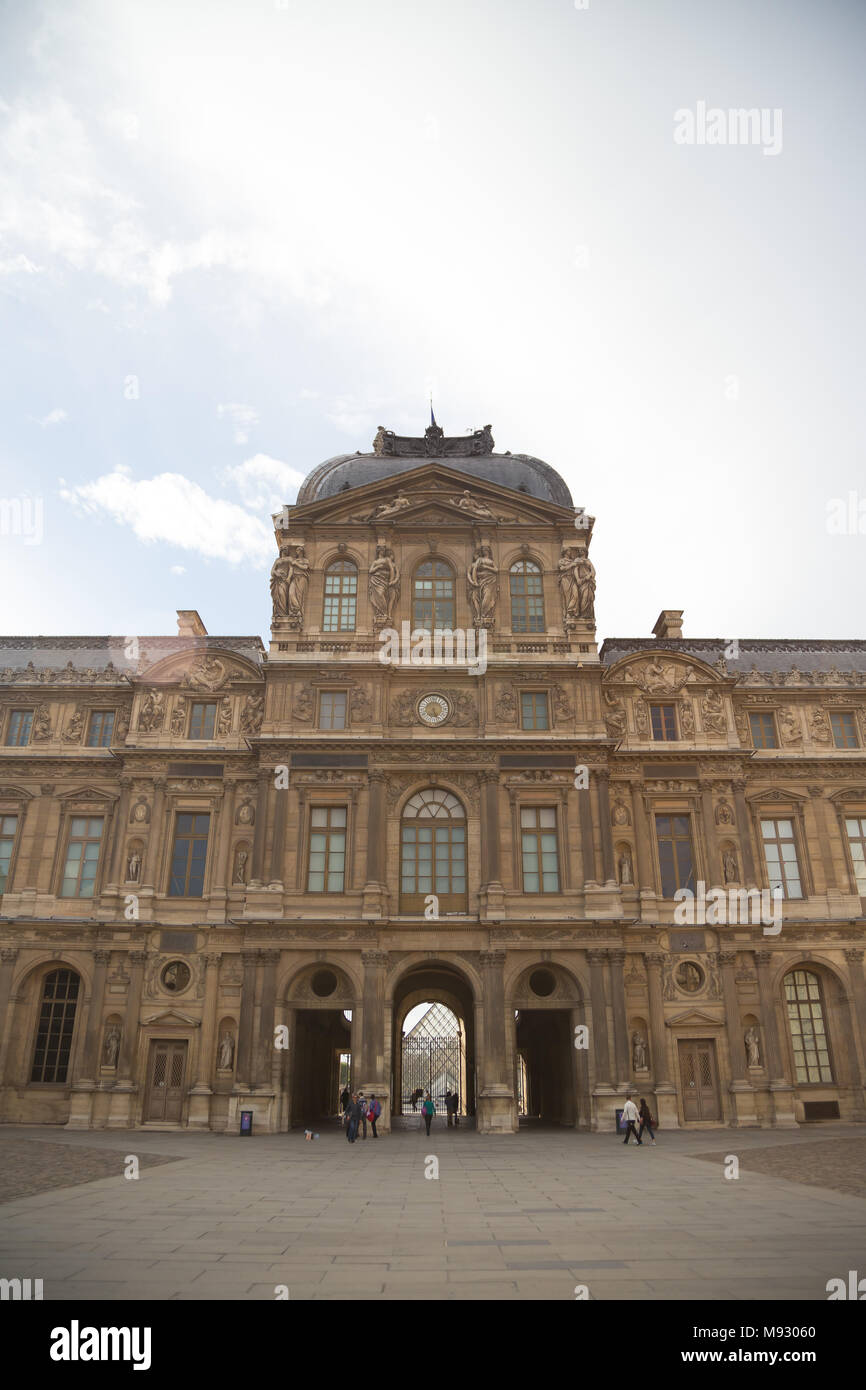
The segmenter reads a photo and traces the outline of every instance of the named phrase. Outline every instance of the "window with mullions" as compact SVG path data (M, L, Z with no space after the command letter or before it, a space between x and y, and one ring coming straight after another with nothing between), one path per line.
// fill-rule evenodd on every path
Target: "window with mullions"
M522 560L511 566L509 578L511 602L512 631L516 633L540 633L546 630L544 609L542 572L534 562Z
M825 1026L819 977L812 972L796 969L786 976L784 983L790 1034L794 1058L795 1074L798 1083L832 1083L834 1079L830 1060L829 1047Z
M835 747L843 749L857 748L859 746L854 715L852 712L840 711L835 711L830 713L830 720Z
M422 913L426 905L425 899L431 894L437 896L439 914L467 912L466 845L466 824L464 808L455 796L443 789L435 788L416 793L405 805L401 819L401 911L408 913Z
M772 818L760 821L766 868L771 891L780 887L785 898L798 899L803 897L800 871L792 820Z
M79 977L70 970L56 970L45 976L30 1080L34 1083L64 1083L67 1079L79 988Z
M655 819L662 892L663 898L673 898L678 889L683 888L694 891L694 875L690 817L686 815L656 814Z
M846 816L845 825L856 883L856 891L862 896L866 896L866 816Z
M13 710L10 714L5 743L9 746L24 746L29 744L34 712L30 710Z
M340 560L329 565L325 572L324 585L323 632L355 631L356 622L357 584L358 580L357 569L353 562Z
M15 815L0 816L0 893L4 892L6 888L19 817Z
M203 897L209 831L210 813L177 813L168 895L180 897Z
M547 692L525 691L521 693L521 723L523 728L529 730L545 730L549 729L548 699Z
M191 710L189 732L188 738L198 740L209 740L214 738L216 718L216 703L208 702L193 702Z
M92 711L90 718L87 737L87 746L94 747L106 747L111 745L115 716L115 711Z
M412 622L414 628L433 632L437 629L453 630L455 622L455 588L454 573L450 565L440 559L422 562L416 569L413 584Z
M654 704L650 706L652 734L653 739L657 741L672 741L677 739L675 710L673 704Z
M520 812L523 889L524 893L558 893L560 885L556 809L552 807L522 807Z
M311 824L307 887L309 892L343 893L345 880L347 807L311 807Z
M346 691L321 691L319 697L319 728L324 730L345 729L346 725L347 695Z
M753 745L756 749L765 748L778 748L774 716L770 713L749 713L749 720Z
M102 817L72 817L70 824L60 895L66 897L78 897L85 898L93 896L101 846L104 821Z

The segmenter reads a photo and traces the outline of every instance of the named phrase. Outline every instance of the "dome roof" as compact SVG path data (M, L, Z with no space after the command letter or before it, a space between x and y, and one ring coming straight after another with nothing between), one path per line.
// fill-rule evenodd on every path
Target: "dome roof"
M390 477L398 477L427 463L438 462L449 468L566 508L573 509L571 494L563 479L548 463L527 454L494 454L490 426L463 437L446 437L438 426L430 426L422 438L399 437L380 427L371 453L337 455L320 464L307 475L296 498L298 506L341 494Z

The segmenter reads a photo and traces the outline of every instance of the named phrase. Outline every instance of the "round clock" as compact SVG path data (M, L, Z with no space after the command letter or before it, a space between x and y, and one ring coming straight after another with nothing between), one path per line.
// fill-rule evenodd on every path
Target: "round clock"
M450 713L450 705L445 697L438 694L431 694L423 697L420 701L418 707L418 714L422 721L431 726L441 725L448 717Z

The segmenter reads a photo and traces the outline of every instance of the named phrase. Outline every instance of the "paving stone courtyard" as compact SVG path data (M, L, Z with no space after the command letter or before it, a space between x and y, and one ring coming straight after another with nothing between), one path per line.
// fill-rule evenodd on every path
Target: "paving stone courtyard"
M543 1130L506 1137L482 1137L470 1130L405 1131L349 1146L339 1128L323 1130L319 1141L305 1142L302 1134L244 1138L180 1132L74 1132L42 1127L0 1128L0 1277L43 1278L45 1299L274 1299L276 1285L286 1285L291 1299L573 1300L579 1284L596 1300L826 1300L826 1281L854 1269L866 1274L866 1126L835 1125L792 1132L714 1130L660 1134L657 1146L625 1147L615 1135ZM739 1179L724 1178L726 1156L739 1158ZM138 1180L123 1177L129 1154L140 1159ZM431 1156L438 1160L439 1178L426 1178Z

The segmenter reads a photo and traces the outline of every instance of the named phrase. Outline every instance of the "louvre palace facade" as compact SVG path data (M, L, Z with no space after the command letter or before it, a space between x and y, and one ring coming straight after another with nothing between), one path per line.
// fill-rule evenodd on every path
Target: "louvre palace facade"
M663 609L651 636L596 640L592 524L553 468L534 457L496 452L490 427L456 439L433 425L418 439L380 429L370 452L332 458L309 473L296 501L275 516L271 638L209 635L197 611L179 612L177 636L0 638L0 1120L81 1128L175 1126L238 1133L241 1111L252 1111L254 1134L314 1124L335 1111L341 1078L383 1100L382 1131L408 1109L403 1020L418 1003L438 1003L459 1022L460 1113L482 1133L514 1134L522 1121L612 1131L627 1089L648 1099L663 1127L790 1127L823 1119L866 1120L866 1066L866 642L683 638L681 610Z

